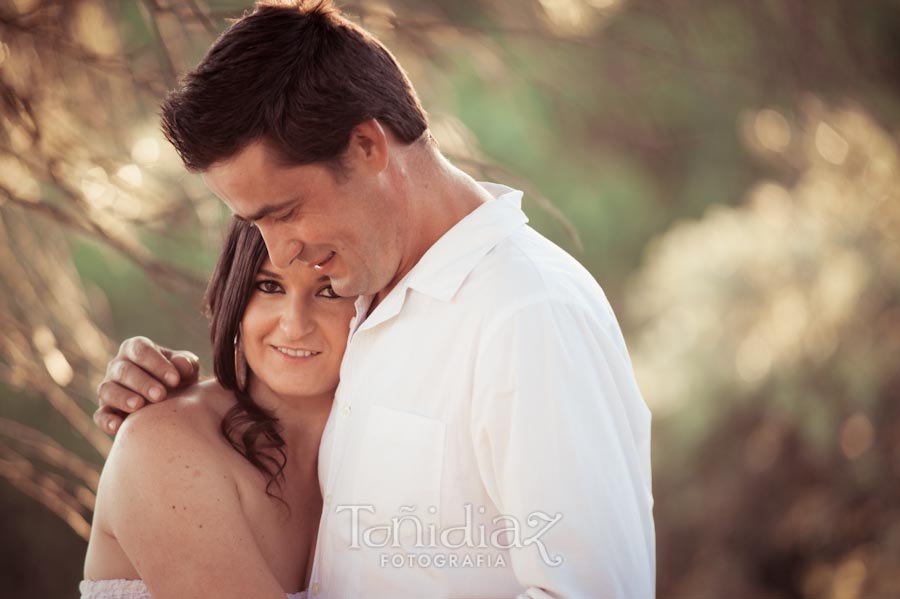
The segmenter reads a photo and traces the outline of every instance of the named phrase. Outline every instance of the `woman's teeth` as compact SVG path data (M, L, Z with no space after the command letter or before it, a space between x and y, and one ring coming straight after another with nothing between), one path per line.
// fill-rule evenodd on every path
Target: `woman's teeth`
M276 350L286 355L293 357L308 357L318 355L319 352L308 351L304 350L295 350L287 348L275 347Z

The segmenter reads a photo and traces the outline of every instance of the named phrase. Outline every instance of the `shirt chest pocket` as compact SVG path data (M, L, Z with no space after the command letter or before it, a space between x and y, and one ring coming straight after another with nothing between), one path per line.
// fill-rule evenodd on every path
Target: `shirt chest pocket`
M354 495L357 505L372 506L374 511L360 510L360 523L364 526L390 526L394 518L406 518L409 525L399 527L400 537L404 538L415 529L414 520L424 527L439 519L442 471L445 439L445 424L439 420L381 406L372 406L368 413L366 423L360 440L358 467Z

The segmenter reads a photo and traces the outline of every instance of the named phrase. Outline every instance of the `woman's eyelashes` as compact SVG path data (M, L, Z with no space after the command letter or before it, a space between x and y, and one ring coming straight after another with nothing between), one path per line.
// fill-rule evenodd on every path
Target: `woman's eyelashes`
M263 280L258 280L255 285L256 290L266 294L283 293L284 291L281 285L277 282L268 278Z
M284 287L277 281L270 279L260 279L255 284L255 289L261 293L268 294L285 293ZM320 289L316 294L317 296L329 299L341 299L341 296L337 295L330 284Z
M333 289L331 285L328 285L320 291L318 295L331 299L340 299L340 298Z

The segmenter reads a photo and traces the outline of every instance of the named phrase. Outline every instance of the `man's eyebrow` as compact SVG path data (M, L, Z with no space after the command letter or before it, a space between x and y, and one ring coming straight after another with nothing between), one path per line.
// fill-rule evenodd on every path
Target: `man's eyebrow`
M296 196L281 203L264 206L254 213L245 217L235 214L234 216L239 220L249 222L256 222L273 213L284 209L299 201L300 197Z

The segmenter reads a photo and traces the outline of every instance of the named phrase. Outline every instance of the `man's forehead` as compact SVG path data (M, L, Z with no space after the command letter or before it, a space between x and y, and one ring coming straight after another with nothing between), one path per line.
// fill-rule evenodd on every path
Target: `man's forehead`
M292 199L297 194L281 193L274 176L266 177L264 172L243 168L233 163L227 164L223 163L214 166L201 174L201 178L210 190L232 210L238 216L246 216L261 209L266 206L283 204ZM290 185L285 187L290 190Z
M223 160L218 161L209 166L209 168L200 175L210 187L217 191L221 191L225 187L230 189L239 188L243 184L250 186L257 186L270 180L270 174L278 171L278 166L268 155L262 144L256 142L247 145L235 155Z

